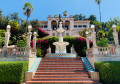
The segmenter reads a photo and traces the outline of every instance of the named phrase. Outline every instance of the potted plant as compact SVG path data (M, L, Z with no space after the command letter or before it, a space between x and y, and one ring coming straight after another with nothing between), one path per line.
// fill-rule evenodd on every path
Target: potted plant
M64 17L68 16L68 15L67 11L64 11L63 14L63 16L66 16Z
M56 14L53 16L56 18L58 18L58 15Z

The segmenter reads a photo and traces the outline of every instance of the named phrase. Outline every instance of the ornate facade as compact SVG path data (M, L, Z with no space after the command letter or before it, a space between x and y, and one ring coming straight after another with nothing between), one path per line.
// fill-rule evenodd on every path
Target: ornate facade
M66 30L63 34L63 36L71 36L75 37L79 36L78 31L83 30L85 28L89 28L90 24L90 21L86 20L82 21L74 21L74 19L72 15L69 16L71 17L63 17L61 18L63 23L61 24L63 24L63 28ZM58 36L58 33L56 31L58 27L59 29L59 18L57 17L51 17L51 15L49 15L47 19L47 21L40 21L41 27L42 29L47 31L50 35L51 36Z

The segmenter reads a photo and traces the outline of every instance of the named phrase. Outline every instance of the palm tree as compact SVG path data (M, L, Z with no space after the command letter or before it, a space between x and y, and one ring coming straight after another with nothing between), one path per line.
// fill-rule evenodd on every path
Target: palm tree
M1 8L0 9L0 15L3 15L1 13L3 12Z
M101 15L100 4L102 0L95 0L95 2L99 5L99 9L100 17L100 24L101 22Z
M31 11L33 11L33 5L32 7L31 3L27 2L24 4L23 11L24 9L24 15L28 16L27 17L27 21L28 23L28 19L32 13Z
M63 14L63 16L66 16L64 17L68 16L68 15L67 11L64 11Z

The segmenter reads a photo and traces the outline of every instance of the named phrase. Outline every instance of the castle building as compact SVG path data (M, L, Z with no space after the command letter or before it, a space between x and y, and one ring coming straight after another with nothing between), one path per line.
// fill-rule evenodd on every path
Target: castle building
M88 20L78 21L74 21L74 19L72 15L69 16L71 17L62 17L61 19L63 23L61 24L63 24L63 28L66 30L63 34L63 36L71 36L75 37L79 36L78 31L83 30L85 28L89 28L90 24L90 21ZM51 16L50 14L47 18L47 21L40 21L41 27L42 29L47 31L50 35L48 36L58 36L58 33L56 31L59 27L59 17L51 17Z

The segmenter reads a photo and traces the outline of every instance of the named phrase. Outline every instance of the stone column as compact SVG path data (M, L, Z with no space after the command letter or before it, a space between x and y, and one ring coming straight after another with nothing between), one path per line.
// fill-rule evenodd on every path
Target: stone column
M36 37L37 33L35 32L34 31L33 43L33 49L37 50L36 49Z
M114 25L112 26L113 30L113 35L116 48L116 54L119 55L120 55L120 50L118 37L118 32L116 30L116 25Z
M90 47L89 36L88 37L89 32L87 30L86 33L86 37L87 49L91 48Z
M63 27L65 30L65 20L63 20Z
M76 53L76 52L73 45L72 45L71 49L71 53Z
M57 24L57 28L58 30L59 23L58 19L57 21L56 19Z
M116 46L119 46L118 36L118 32L116 30L116 25L114 25L112 26L113 30L113 34L114 40Z
M6 32L7 31L5 34L5 40L4 44L5 42L3 49L3 54L2 52L3 56L7 56L7 50L9 42L10 36L10 31L11 27L12 26L8 25L7 26Z
M96 44L96 37L95 26L93 25L91 26L92 32L92 37L93 43L93 47L97 47Z
M51 47L49 45L49 54L51 54Z
M72 20L70 20L70 29L73 29L74 23L74 21Z
M48 28L50 31L51 27L51 20L48 20Z
M29 57L31 57L31 48L30 44L32 32L31 33L32 26L30 24L28 27L27 40L27 45L25 51L25 55Z
M98 54L99 54L98 49L96 43L96 37L95 26L93 24L91 27L92 31L92 35L93 45L93 50L92 54L95 54L93 55Z
M4 47L8 47L8 45L10 37L10 31L11 27L12 26L8 25L7 26L6 32L7 31L5 34L5 43Z

